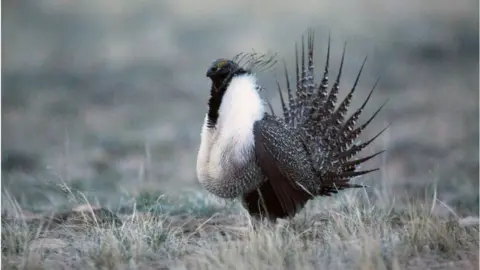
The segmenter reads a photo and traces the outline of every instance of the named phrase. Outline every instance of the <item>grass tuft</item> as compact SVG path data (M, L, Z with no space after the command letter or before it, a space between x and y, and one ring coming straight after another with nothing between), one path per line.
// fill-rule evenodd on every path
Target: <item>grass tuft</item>
M291 220L279 220L277 224L261 224L253 231L248 217L237 203L222 203L198 192L169 199L162 193L141 193L129 207L131 213L119 212L115 214L122 222L93 222L82 224L77 220L73 223L66 219L55 227L42 226L24 215L18 203L11 198L9 215L17 218L2 217L2 255L3 269L235 269L455 269L478 269L478 222L464 227L457 215L446 217L434 215L432 203L412 200L402 208L396 207L397 202L393 198L380 206L371 203L362 191L352 191L327 199L321 198L311 201L304 211ZM85 208L94 209L94 205Z

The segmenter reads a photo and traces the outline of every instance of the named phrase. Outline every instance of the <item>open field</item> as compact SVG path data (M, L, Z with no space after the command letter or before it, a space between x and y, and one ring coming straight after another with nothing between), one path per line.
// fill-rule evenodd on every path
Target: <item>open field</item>
M456 1L454 7L448 0L406 1L347 1L263 2L257 6L250 0L228 4L224 1L208 0L196 6L189 1L108 1L15 0L2 2L2 222L2 269L465 269L478 269L479 206L478 1L466 0ZM371 188L346 192L330 198L318 198L292 221L281 220L277 226L264 226L253 232L246 214L237 202L224 202L211 197L197 184L194 168L200 129L206 108L209 83L205 76L206 69L214 58L232 56L241 51L278 52L291 67L295 43L309 26L316 30L317 63L324 64L328 32L332 33L332 76L336 76L343 41L348 41L340 98L349 90L365 55L370 55L351 107L358 108L378 75L382 79L361 120L365 119L388 97L389 102L361 139L366 140L390 122L390 127L362 156L384 149L387 153L367 163L368 168L381 167L380 171L354 180L367 184ZM265 94L278 110L280 106L275 89L275 78L283 79L278 69L258 76L268 90Z
M6 217L2 218L2 266L6 269L461 269L478 269L478 241L479 229L478 218L462 218L452 214L448 217L439 217L433 214L435 207L441 206L443 202L437 200L432 189L429 201L411 201L404 204L393 200L380 199L373 204L362 191L349 192L336 198L320 199L310 203L305 211L291 221L280 222L276 226L265 224L255 231L251 229L248 218L238 205L230 203L224 204L211 199L191 196L176 202L174 208L165 207L164 197L154 198L139 197L136 206L120 208L116 215L87 204L67 214L50 215L44 218L28 215L15 221ZM15 215L23 215L18 210Z

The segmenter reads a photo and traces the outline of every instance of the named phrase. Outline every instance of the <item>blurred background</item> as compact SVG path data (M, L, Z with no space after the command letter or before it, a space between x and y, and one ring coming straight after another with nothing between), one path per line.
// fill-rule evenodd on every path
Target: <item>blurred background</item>
M367 117L388 98L388 104L361 138L367 139L389 123L393 125L362 156L385 147L386 154L370 162L367 167L381 166L382 170L360 179L376 189L393 192L400 199L409 196L426 197L426 190L437 190L439 200L459 214L477 213L479 208L478 181L479 114L478 69L478 0L452 0L273 1L233 1L211 0L198 1L164 0L91 0L77 1L55 0L3 0L2 9L2 191L13 195L26 210L41 211L70 203L66 193L79 192L99 204L113 205L144 192L176 193L198 188L195 172L195 163L201 127L209 95L209 82L205 75L207 68L215 58L232 56L242 51L275 52L291 66L294 58L294 45L310 26L316 31L317 67L323 67L329 31L332 36L332 76L336 76L343 43L348 41L341 96L350 89L364 56L369 58L352 107L359 107L378 75L382 77L379 86L362 119ZM284 83L281 70L274 69L259 75L261 83L269 89L265 94L279 110L279 101L274 87L275 77Z

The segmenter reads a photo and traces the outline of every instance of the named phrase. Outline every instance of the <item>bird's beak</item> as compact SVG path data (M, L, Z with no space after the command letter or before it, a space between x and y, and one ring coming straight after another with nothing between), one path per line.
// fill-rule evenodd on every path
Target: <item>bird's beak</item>
M209 69L206 74L206 77L210 77L209 78L213 76L214 72L214 70L213 69Z

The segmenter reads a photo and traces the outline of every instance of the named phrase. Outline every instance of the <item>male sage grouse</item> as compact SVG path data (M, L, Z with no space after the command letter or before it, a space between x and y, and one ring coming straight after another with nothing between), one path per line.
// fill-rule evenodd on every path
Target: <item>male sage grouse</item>
M309 31L307 47L302 40L301 58L296 52L296 86L293 95L286 66L285 71L288 105L285 103L280 86L278 86L283 112L283 119L266 111L267 104L260 97L256 78L251 69L244 67L234 60L221 59L215 60L205 75L212 81L207 111L201 133L201 140L197 160L197 176L201 184L210 192L222 198L239 198L252 217L265 217L273 222L278 218L292 217L303 208L307 201L316 196L327 196L347 188L359 188L363 185L349 183L350 178L368 173L379 169L357 171L357 166L384 151L362 158L352 159L356 154L367 146L385 130L384 129L371 139L361 144L353 144L359 135L378 113L384 104L362 125L355 127L357 120L376 87L374 85L364 102L350 117L346 118L346 114L366 60L362 64L352 88L336 109L336 104L345 53L344 46L338 76L328 92L328 74L330 51L330 37L328 44L327 58L322 79L319 83L314 80L314 65L313 60L314 44L313 33Z

